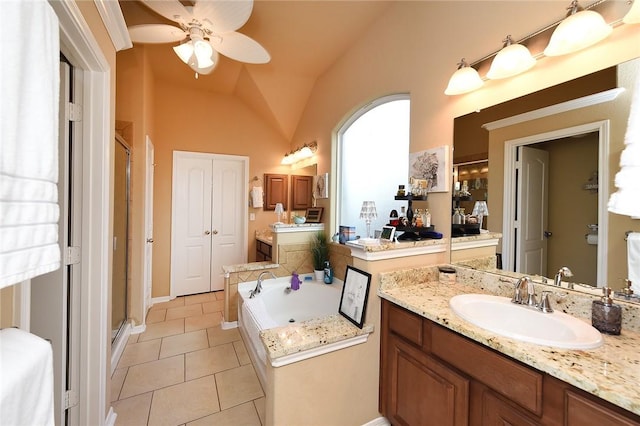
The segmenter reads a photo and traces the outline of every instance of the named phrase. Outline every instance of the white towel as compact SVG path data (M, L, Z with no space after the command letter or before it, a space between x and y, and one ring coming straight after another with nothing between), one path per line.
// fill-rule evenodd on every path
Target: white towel
M53 394L53 365L51 345L46 340L22 330L16 328L0 329L0 425L54 425Z
M632 289L636 295L640 295L640 232L632 232L627 235L627 247L628 269L628 278L632 283Z
M3 63L0 72L0 288L58 269L60 265L60 251L57 243L59 210L57 189L58 171L58 109L59 87L59 29L57 17L46 0L0 1L0 48Z
M261 187L256 186L251 189L251 195L252 207L255 208L262 208L264 204L263 199L263 188Z

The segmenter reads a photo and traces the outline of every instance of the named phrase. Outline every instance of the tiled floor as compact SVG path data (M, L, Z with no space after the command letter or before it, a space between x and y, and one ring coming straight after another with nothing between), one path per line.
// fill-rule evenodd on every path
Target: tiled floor
M202 426L207 425L260 426L264 424L264 394L243 342L237 329L222 330L221 326L224 292L216 292L176 298L169 302L154 305L148 313L146 332L131 336L112 378L111 389L111 401L117 415L116 426L172 425Z

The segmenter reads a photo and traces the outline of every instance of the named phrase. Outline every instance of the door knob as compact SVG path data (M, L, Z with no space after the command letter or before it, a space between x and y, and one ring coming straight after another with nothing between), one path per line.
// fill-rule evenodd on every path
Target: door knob
M148 243L152 243L154 242L153 238L147 238L146 241Z
M213 234L215 235L219 233L218 232L217 230L213 230Z
M552 236L552 232L548 231L544 231L544 237L546 238L550 238Z
M203 233L206 235L210 235L211 233L211 232L207 230Z

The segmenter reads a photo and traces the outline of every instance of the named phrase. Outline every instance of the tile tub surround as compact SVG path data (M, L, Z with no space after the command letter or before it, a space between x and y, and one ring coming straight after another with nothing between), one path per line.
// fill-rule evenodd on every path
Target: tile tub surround
M437 268L428 268L382 273L379 296L482 344L632 412L640 415L640 401L636 387L640 380L640 339L637 307L632 304L623 303L623 321L622 334L618 336L603 335L605 343L601 348L586 351L558 349L520 342L496 335L473 325L458 317L449 307L449 299L457 294L474 293L486 293L511 297L515 280L484 272L457 267L457 282L453 284L439 284L434 274ZM552 308L563 311L590 322L592 301L594 297L559 288L552 297ZM536 284L536 292L540 291L540 286Z

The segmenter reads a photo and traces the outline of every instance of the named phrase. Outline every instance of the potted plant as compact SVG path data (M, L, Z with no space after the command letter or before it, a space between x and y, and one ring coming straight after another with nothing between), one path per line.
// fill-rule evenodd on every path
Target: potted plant
M327 234L323 231L318 231L313 234L311 242L311 251L315 277L317 281L323 281L324 275L324 267L325 263L329 258L329 248Z

